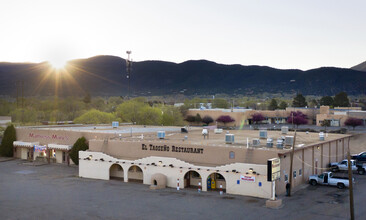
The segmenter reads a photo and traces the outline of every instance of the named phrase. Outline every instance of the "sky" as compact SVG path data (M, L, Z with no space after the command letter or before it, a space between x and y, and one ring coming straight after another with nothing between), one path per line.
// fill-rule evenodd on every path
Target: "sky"
M64 61L77 58L86 58L98 55L111 55L127 58L126 50L131 50L132 61L161 60L179 63L188 60L204 59L225 64L259 65L285 69L300 69L305 70L326 66L349 68L366 60L366 0L360 0L242 0L187 0L181 1L175 0L64 0L60 1L46 0L0 0L0 62L21 62Z

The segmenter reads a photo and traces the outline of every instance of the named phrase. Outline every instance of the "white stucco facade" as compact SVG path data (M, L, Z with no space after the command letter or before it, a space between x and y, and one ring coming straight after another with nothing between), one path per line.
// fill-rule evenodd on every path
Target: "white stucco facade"
M271 198L272 188L271 182L267 182L267 165L236 163L215 167L197 166L174 158L164 157L157 157L153 156L135 160L127 160L117 159L101 152L79 151L79 176L85 178L109 180L111 175L118 177L122 177L123 171L123 181L128 182L130 178L139 179L140 177L132 175L141 175L143 184L152 185L151 179L152 175L159 173L164 174L167 178L167 187L177 188L177 180L179 180L180 188L184 189L184 177L187 172L194 171L200 175L202 184L202 191L207 191L207 178L214 173L220 173L224 178L224 180L218 180L216 184L217 189L221 183L226 193L264 198ZM119 175L115 169L111 171L110 169L113 164L117 164L123 169L119 171ZM134 173L128 170L134 166L141 168L142 172ZM242 179L243 176L250 177L251 181ZM198 181L194 179L190 181ZM251 174L250 170L254 171Z

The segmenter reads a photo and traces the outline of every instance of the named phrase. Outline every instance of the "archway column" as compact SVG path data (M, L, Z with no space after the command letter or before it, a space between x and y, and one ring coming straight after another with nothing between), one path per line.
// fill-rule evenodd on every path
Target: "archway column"
M202 191L206 192L207 190L207 181L208 175L204 174L201 175L202 179L202 183L201 181L202 187Z
M124 169L124 182L128 182L128 168L126 169Z

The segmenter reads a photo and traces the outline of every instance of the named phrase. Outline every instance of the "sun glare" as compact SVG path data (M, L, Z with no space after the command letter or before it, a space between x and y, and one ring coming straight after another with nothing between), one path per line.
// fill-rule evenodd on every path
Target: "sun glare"
M67 63L67 62L68 61L59 59L55 59L53 60L49 60L49 64L54 68L57 69L61 69L65 67Z

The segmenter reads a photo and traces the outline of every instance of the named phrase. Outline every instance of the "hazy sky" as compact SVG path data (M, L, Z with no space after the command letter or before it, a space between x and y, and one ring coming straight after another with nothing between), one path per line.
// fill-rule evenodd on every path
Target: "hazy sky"
M0 0L0 61L21 62L25 61L34 62L91 57L97 55L114 55L126 58L126 50L132 50L133 61L152 60L162 60L176 62L181 62L192 59L205 59L225 64L264 65L280 68L290 68L309 69L324 66L332 66L349 68L366 60L366 0L360 0L228 0L186 0L182 1L166 0L132 0L126 1L118 0L64 0L60 1L44 0Z

